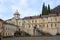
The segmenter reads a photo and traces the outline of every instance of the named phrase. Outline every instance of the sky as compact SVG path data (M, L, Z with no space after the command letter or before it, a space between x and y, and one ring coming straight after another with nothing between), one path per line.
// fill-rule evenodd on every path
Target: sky
M59 5L60 5L60 0L0 0L0 19L6 20L12 18L14 13L15 13L16 10L18 10L20 14L21 19L22 18L26 16L29 16L40 15L42 11L42 6L44 2L46 6L49 4L50 4L50 8L52 9Z

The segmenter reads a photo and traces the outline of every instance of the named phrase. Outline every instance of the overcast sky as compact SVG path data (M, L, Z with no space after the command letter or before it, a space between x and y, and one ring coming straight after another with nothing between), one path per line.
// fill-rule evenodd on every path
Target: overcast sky
M21 19L22 18L26 16L30 16L37 15L41 14L42 9L42 5L44 1L46 6L49 4L50 4L51 9L59 5L60 4L60 0L0 0L0 18L4 20L5 20L9 19L13 17L13 15L18 8L18 10L20 14Z

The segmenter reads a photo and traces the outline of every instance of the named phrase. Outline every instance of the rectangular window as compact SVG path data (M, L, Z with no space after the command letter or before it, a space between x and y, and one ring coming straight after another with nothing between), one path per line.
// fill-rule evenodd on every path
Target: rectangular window
M43 26L44 27L45 27L44 23Z
M51 26L52 28L52 23Z
M57 21L57 18L55 18L55 21Z
M19 23L20 25L20 22Z
M57 27L57 23L55 23L55 27Z
M5 30L7 30L7 27L5 27Z
M48 25L47 23L47 27L48 29Z
M6 35L7 37L7 33L6 31Z
M30 29L30 24L29 27Z
M34 21L35 20L32 20L32 24Z
M38 26L41 27L41 25Z
M37 20L34 21L37 22Z
M51 20L52 22L52 17Z
M44 27L44 25L42 24L38 25L41 27Z

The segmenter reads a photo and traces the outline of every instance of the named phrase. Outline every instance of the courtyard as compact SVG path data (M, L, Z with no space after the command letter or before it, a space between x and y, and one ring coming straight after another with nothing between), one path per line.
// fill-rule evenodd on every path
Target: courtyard
M47 36L35 37L16 37L6 38L2 38L2 40L60 40L60 35L56 36Z

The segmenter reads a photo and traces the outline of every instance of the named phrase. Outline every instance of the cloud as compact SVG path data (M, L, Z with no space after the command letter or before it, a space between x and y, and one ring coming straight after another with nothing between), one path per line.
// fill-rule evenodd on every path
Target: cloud
M36 15L40 14L42 9L42 5L44 1L46 5L50 4L51 8L53 8L57 5L60 4L60 1L56 0L58 1L54 0L0 0L0 16L1 18L8 19L8 16L9 18L12 14L13 16L13 14L16 10L17 9L18 9L20 14L21 14L21 17L29 16Z
M27 0L20 0L20 4L22 5L26 5L27 4Z

